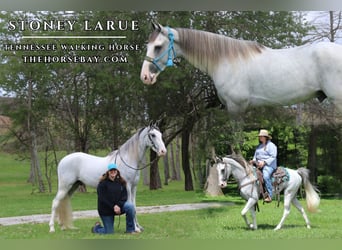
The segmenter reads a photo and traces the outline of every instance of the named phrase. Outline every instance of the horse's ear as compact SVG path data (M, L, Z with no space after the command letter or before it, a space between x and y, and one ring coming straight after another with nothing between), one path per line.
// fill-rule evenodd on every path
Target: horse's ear
M224 163L223 158L219 156L215 155L211 157L210 162L211 167L218 164L219 163Z
M152 121L151 120L148 126L150 129L155 129L159 130L159 129L156 122Z
M153 30L157 30L159 33L161 31L162 27L158 22L152 21L151 22L151 26Z

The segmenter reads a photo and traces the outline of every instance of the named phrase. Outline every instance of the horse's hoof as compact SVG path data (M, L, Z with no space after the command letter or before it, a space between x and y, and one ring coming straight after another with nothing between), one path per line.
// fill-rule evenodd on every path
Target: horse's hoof
M52 233L56 232L55 231L55 229L54 228L50 228L49 232Z
M274 228L274 231L277 231L281 229L281 228L277 226L278 227Z
M309 225L307 225L307 229L311 229L311 226Z

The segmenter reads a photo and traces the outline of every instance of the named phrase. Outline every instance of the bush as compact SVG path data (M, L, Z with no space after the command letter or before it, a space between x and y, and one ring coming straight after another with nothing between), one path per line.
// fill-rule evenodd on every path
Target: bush
M342 193L342 182L333 176L327 175L321 175L319 176L318 177L318 187L321 193L326 194L337 194L341 195Z

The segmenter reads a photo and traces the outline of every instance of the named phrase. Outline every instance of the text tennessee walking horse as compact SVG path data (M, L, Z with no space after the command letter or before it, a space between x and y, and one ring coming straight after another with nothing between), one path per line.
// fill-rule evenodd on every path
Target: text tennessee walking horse
M259 188L256 177L253 170L253 166L249 165L241 156L230 156L215 160L218 173L219 187L226 187L230 175L233 175L234 179L238 182L239 189L241 195L247 202L241 213L248 227L252 229L257 229L255 206L257 203L260 195ZM279 230L282 226L287 216L289 215L291 203L295 206L302 215L308 228L311 228L309 220L303 208L296 197L298 191L303 181L306 194L306 199L308 211L312 212L316 212L320 202L319 196L309 181L309 170L304 168L300 168L296 170L285 168L289 176L288 180L281 183L278 188L279 192L284 191L284 210L283 215L279 223L274 230ZM249 223L246 213L250 211L252 218L252 223Z
M81 183L93 187L97 187L100 178L107 170L107 165L112 162L117 164L122 176L126 179L127 183L128 200L132 202L136 207L136 190L140 175L140 171L143 167L138 166L144 162L146 149L150 147L160 156L166 155L166 149L162 139L162 135L158 128L154 125L149 126L141 129L137 132L117 150L113 151L105 157L99 157L79 152L70 154L64 157L60 162L58 166L58 191L52 203L52 210L49 224L51 233L55 231L54 224L55 215L58 215L59 223L63 229L73 228L72 221L71 196ZM135 227L138 232L143 229L138 223L136 216L135 219Z
M146 56L141 71L141 80L146 84L154 84L159 74L168 66L172 66L175 57L183 57L196 67L210 75L214 82L219 98L230 113L237 113L245 111L250 106L272 105L276 104L283 105L295 104L316 96L321 101L328 97L334 102L338 109L342 112L342 46L334 43L321 43L285 49L271 49L252 41L238 40L221 35L202 31L180 28L175 29L152 23L154 29L149 38Z

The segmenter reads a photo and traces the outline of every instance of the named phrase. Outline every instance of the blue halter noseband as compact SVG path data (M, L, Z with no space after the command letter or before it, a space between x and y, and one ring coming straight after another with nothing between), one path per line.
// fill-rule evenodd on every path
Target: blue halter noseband
M145 56L145 60L152 63L156 66L159 71L163 71L166 67L170 67L174 65L173 60L176 56L174 49L174 35L169 27L165 27L168 29L168 34L169 42L167 50L164 51L159 57L155 58L150 58L152 57ZM158 63L166 54L168 54L168 58L166 64L160 66Z

